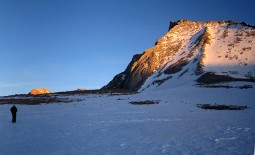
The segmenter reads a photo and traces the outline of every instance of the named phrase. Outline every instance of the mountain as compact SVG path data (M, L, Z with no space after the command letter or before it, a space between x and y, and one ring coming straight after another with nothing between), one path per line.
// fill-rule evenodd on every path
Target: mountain
M40 88L42 89L35 89L31 90L28 94L33 95L45 94L49 94L52 93L52 92L45 88Z
M146 50L141 54L134 55L131 61L125 70L125 71L117 75L105 86L101 89L123 89L141 91L152 89L175 87L181 85L190 84L200 86L212 86L216 87L221 83L233 83L233 81L244 82L255 82L255 26L244 23L245 22L225 21L219 21L199 22L187 20L179 20L178 22L172 21L170 22L169 31L162 37L156 41L155 45L151 48ZM220 85L222 87L226 87L226 85ZM248 84L243 86L250 87ZM228 85L228 87L234 87Z

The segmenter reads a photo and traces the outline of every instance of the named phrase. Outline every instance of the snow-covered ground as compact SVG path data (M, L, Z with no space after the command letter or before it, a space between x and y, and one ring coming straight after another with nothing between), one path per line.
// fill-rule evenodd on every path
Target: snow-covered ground
M250 155L254 154L255 136L255 100L254 89L244 89L200 88L192 86L189 87L185 86L167 90L149 91L140 94L119 96L101 95L68 96L71 98L82 99L84 101L68 103L60 103L36 105L17 105L18 111L16 124L11 123L11 114L9 110L12 105L0 105L0 155L80 155L87 154L91 155L108 154L114 155L127 154L142 154L146 155L169 154L189 154L200 155L209 154L226 155L231 154ZM237 111L228 111L204 110L195 106L204 103L212 104L216 103L221 104L244 105L251 107L249 109ZM131 101L142 101L144 100L160 100L160 104L148 105L134 105L128 103Z

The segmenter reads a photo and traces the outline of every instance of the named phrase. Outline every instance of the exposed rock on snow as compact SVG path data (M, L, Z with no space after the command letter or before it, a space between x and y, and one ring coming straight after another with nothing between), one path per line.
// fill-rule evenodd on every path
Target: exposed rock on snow
M197 107L207 110L244 110L248 108L247 106L243 106L229 105L220 105L216 104L212 105L208 104L198 104Z
M148 100L144 101L133 101L129 102L130 104L139 105L144 105L155 104L159 104L160 101L156 100Z

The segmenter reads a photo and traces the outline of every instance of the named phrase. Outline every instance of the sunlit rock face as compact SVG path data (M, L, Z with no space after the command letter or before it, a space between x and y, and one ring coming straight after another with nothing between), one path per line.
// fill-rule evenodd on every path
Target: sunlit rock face
M34 89L27 94L34 95L44 94L48 94L52 93L52 92L45 88L40 88L42 89Z
M158 87L171 87L171 83L182 83L187 83L187 81L200 81L198 80L201 76L212 75L218 75L231 77L233 79L247 81L254 81L255 75L255 27L244 22L226 21L197 22L188 20L179 20L178 22L172 21L170 22L169 31L163 36L156 41L155 46L146 50L141 54L134 55L132 60L127 67L125 71L115 76L103 89L117 89L138 90L142 91L148 89Z

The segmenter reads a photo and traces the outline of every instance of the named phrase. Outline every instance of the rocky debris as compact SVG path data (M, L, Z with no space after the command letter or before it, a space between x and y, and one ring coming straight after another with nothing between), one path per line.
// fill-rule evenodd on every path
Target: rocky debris
M146 105L155 104L159 104L160 101L156 100L147 100L143 101L135 101L129 102L130 104L139 105Z
M248 108L250 107L244 106L228 105L220 105L216 104L212 105L208 104L197 104L197 107L207 110L244 110Z
M249 78L243 79L245 78L235 78L225 75L217 75L211 72L206 72L208 73L205 73L197 79L198 84L203 84L201 85L206 84L204 85L209 84L213 84L226 82L241 81L251 82L255 82L255 79L251 77Z

